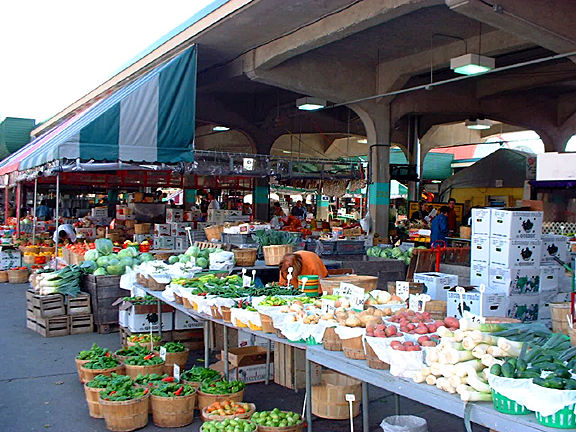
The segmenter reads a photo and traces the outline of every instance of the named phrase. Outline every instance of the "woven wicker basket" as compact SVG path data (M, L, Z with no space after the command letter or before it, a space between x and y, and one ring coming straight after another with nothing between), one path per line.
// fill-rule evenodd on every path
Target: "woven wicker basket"
M363 345L362 336L346 339L341 339L342 346L342 350L347 358L355 359L360 360L365 360L366 358Z
M243 248L241 249L234 249L233 251L236 263L237 266L244 267L248 267L253 266L256 260L257 256L257 248Z
M213 240L221 241L222 234L224 227L220 225L216 225L208 227L204 229L207 239L209 242Z
M17 284L24 283L28 282L29 271L27 270L8 270L7 272L8 278L8 282L12 284Z
M271 246L266 246L262 247L264 255L265 263L268 266L276 266L280 264L285 254L292 253L293 251L293 245L275 245Z
M222 319L226 322L230 323L232 322L231 317L231 312L230 308L225 306L221 306L220 311L221 311Z
M213 317L217 319L223 319L222 313L220 311L219 307L215 305L210 306L212 318Z
M552 324L553 331L556 333L560 333L569 334L570 327L567 318L570 314L571 302L565 303L550 303L550 309Z
M7 271L0 271L0 283L3 283L8 282L8 275Z
M368 366L373 369L386 370L390 368L390 365L380 360L368 342L367 341L364 345L366 358Z
M249 419L255 411L256 407L254 403L249 403L250 410L243 414L227 415L220 415L208 414L206 411L208 407L203 408L201 411L201 417L203 421L220 421L228 419Z
M262 330L264 333L268 333L272 334L275 333L275 329L273 325L273 322L270 316L260 313L260 317L262 326Z
M336 333L334 327L330 327L325 329L325 330L322 342L323 348L330 351L342 351L342 341Z

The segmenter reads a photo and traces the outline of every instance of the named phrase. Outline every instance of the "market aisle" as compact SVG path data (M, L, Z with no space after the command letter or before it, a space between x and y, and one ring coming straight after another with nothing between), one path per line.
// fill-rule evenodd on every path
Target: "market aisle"
M25 290L27 285L1 285L2 301L0 305L0 343L3 348L2 363L0 370L0 432L50 431L55 432L95 432L106 431L104 420L89 418L83 388L77 378L74 357L81 350L91 346L94 342L114 350L120 347L118 332L102 336L96 333L51 338L45 338L25 328ZM255 403L262 410L276 407L301 412L303 395L273 384L267 388L264 384L248 385L245 399ZM429 432L460 432L465 430L460 419L409 400L402 399L402 412L421 416L429 420ZM378 425L383 417L394 414L394 398L390 393L372 389L370 406L371 432L381 431ZM348 422L317 419L314 423L314 432L344 432L349 430ZM198 432L201 423L197 421L193 425L181 429L193 432ZM166 431L153 425L151 421L143 432ZM355 419L355 430L361 431L361 415ZM473 431L484 431L487 429L475 427Z

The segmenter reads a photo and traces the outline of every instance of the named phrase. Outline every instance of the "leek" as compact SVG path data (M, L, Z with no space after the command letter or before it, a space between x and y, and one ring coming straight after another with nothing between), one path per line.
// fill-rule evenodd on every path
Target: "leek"
M498 338L497 345L501 350L505 352L510 356L519 357L523 344L522 342L513 341L502 337Z
M477 359L473 359L458 363L455 366L455 374L461 377L465 377L467 374L472 372L475 373L483 369L484 367L481 362Z
M468 402L487 401L491 401L492 397L491 393L486 393L471 391L463 391L460 395L462 401Z
M456 388L460 385L466 383L466 378L457 376L458 375L452 375L449 379L450 385L451 385Z
M470 336L466 336L462 341L462 345L464 348L464 349L472 351L480 342L481 341L476 341Z
M454 333L446 328L445 326L441 326L437 328L437 333L441 338L448 337L454 337Z
M487 349L486 353L491 355L494 357L502 357L513 356L513 355L506 352L499 347L497 346L491 346Z
M474 357L470 351L464 351L450 350L446 352L445 356L447 363L454 364L465 361L473 359Z
M431 385L435 385L437 380L436 376L434 375L428 375L425 380L426 384Z
M492 346L487 344L478 344L472 351L472 353L474 357L480 359L483 355L487 353Z
M467 375L466 379L466 383L473 387L476 390L480 392L490 392L490 388L488 384L482 381L479 376L475 373Z
M456 387L456 389L457 393L461 395L464 392L473 392L475 391L474 388L473 388L466 384L461 384Z

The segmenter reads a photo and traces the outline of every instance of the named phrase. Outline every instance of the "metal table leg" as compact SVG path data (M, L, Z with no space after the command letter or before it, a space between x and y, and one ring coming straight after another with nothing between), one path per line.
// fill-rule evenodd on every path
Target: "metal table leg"
M363 381L362 382L361 388L362 392L362 428L363 432L369 432L369 399L368 388L369 384Z
M397 394L394 395L395 401L395 409L396 415L400 415L400 396Z
M162 305L160 300L159 299L157 303L158 309L158 333L160 337L160 340L162 340L162 326L163 328L162 321Z
M311 397L312 399L311 386L312 388L311 381L311 366L310 362L307 358L305 363L306 385L306 411L307 431L312 432L312 411L311 413L312 404Z
M266 370L265 385L269 384L270 369L271 351L271 343L270 339L267 340L266 355Z
M207 368L209 367L210 345L210 321L206 320L204 322L204 342L205 348L204 359L205 367Z
M224 372L226 380L230 379L229 378L229 355L228 334L228 328L225 324L223 327L223 336L224 358Z

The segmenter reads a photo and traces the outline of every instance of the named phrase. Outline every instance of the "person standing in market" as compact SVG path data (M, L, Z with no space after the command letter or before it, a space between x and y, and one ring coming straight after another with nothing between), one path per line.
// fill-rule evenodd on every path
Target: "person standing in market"
M430 225L431 233L430 239L431 241L431 245L438 241L442 241L446 242L447 238L449 234L448 217L449 207L445 206L440 207L440 212L431 222L431 227Z
M76 232L73 226L69 224L63 224L59 225L53 236L53 241L56 243L63 243L66 241L73 243L75 242L77 237Z
M220 210L220 204L217 200L215 194L211 192L209 192L208 195L208 199L209 203L207 208L208 212L210 210Z
M285 215L285 213L281 206L279 202L275 202L273 206L273 216L282 217L286 216Z
M316 275L320 278L325 278L329 274L321 258L316 253L308 251L297 251L297 252L285 254L279 266L280 273L279 284L285 286L287 283L288 268L293 267L291 285L298 287L298 276L303 275Z
M304 219L306 218L306 209L304 208L301 200L297 200L296 204L291 210L291 215L299 218Z
M447 215L449 231L450 236L454 236L455 235L458 228L457 223L457 219L454 207L455 207L456 201L453 197L448 200L448 208L449 210Z

